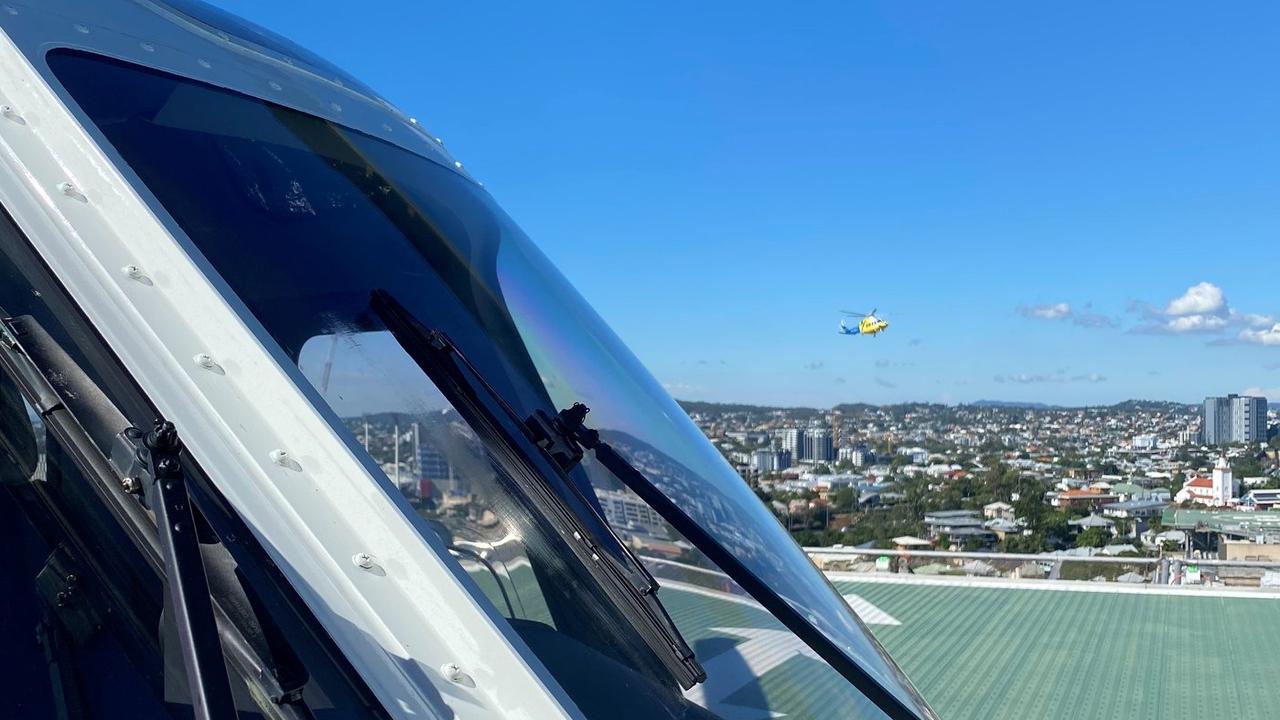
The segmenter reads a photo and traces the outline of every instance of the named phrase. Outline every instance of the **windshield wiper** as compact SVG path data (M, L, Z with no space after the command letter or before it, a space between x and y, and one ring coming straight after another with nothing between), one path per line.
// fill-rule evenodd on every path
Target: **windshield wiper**
M427 328L387 291L374 290L369 306L412 360L419 366L487 447L494 458L526 494L536 511L554 525L578 560L639 633L684 689L706 679L706 674L657 597L658 583L622 543L568 475L558 460L545 452L512 408L442 331ZM620 554L635 565L630 569L619 560Z
M592 451L597 461L646 503L813 650L891 718L916 720L920 715L874 677L803 616L801 612L755 574L731 552L607 442L601 440L599 432L586 426L585 419L590 410L583 403L575 403L553 417L540 412L528 421L543 438L544 447L567 471L581 460L584 449Z

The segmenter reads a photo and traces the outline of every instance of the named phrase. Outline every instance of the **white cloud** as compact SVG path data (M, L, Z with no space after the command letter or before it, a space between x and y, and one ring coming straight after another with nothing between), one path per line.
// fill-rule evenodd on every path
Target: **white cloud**
M1049 383L1082 382L1095 383L1105 382L1107 378L1097 373L1084 374L1067 377L1062 370L1051 374L1032 374L1022 373L1006 375L997 375L992 379L998 383L1034 384Z
M1024 306L1019 308L1019 312L1028 317L1050 320L1055 320L1068 317L1071 313L1071 308L1069 303L1063 302L1038 305L1029 307Z
M1096 383L1105 382L1107 378L1097 373L1089 373L1091 374L1073 376L1070 381L1077 382L1083 382Z
M1245 342L1269 346L1280 346L1280 323L1276 323L1269 328L1256 330L1252 329L1245 329L1240 332L1239 339Z
M1240 312L1230 307L1221 288L1207 281L1189 287L1182 295L1173 299L1161 310L1142 303L1134 303L1130 309L1139 311L1146 315L1148 324L1133 328L1131 332L1151 334L1172 334L1217 333L1230 326L1243 326L1257 328L1271 325L1275 321L1270 316Z
M1115 319L1106 315L1087 311L1088 305L1085 312L1073 312L1072 321L1075 325L1082 327L1095 328L1106 328L1115 327L1117 323Z
M1226 307L1226 300L1220 287L1208 282L1201 282L1191 287L1181 296L1171 301L1166 308L1165 313L1173 316L1180 316L1214 314L1218 313Z
M1070 320L1074 325L1089 328L1100 328L1113 327L1117 324L1113 318L1092 311L1092 305L1087 303L1079 310L1072 307L1070 303L1063 302L1030 306L1020 305L1016 310L1022 315L1028 318L1054 321L1061 320Z
M1233 321L1253 328L1269 328L1278 322L1275 316L1251 313L1239 313L1234 310L1230 310L1230 316Z
M705 392L705 387L700 385L683 382L672 382L670 383L662 383L663 388L670 394L675 395Z
M1227 325L1227 319L1216 315L1198 314L1184 315L1172 318L1165 323L1163 327L1168 331L1174 333L1217 332Z
M1265 397L1270 401L1280 402L1280 388L1249 387L1241 391L1239 395L1248 396L1258 396Z

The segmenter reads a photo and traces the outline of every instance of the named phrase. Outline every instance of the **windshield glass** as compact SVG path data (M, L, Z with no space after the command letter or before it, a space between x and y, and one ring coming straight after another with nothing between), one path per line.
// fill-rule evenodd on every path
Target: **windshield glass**
M374 292L390 293L427 327L444 331L519 416L554 412L578 401L591 407L588 424L813 627L907 707L926 717L931 712L848 606L685 414L484 191L450 169L327 121L195 82L83 54L58 52L49 62L74 98L325 402L392 479L412 509L431 527L555 674L543 628L561 632L659 680L652 657L636 650L617 628L574 628L559 608L590 592L558 551L471 431L370 310ZM771 682L816 689L785 709L791 715L819 716L834 703L862 717L879 717L878 711L589 455L569 478L663 582L662 599L708 671L708 681L686 692L688 698L721 714L737 715L743 706L783 709L764 689ZM607 603L595 600L594 613L608 613Z

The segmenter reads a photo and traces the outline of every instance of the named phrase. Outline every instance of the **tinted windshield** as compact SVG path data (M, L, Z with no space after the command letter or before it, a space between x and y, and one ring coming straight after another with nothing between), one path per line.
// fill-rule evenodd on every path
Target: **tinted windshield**
M218 89L84 55L60 54L50 62L74 97L281 349L375 459L512 622L562 629L555 608L581 590L581 580L554 558L555 543L521 540L539 522L523 510L471 431L369 309L375 290L392 295L426 326L444 331L521 417L583 401L592 408L588 421L643 474L819 632L907 706L928 713L909 684L837 593L684 413L484 191L448 168L326 121ZM879 712L766 613L620 482L589 459L570 475L573 483L666 581L663 598L712 597L726 606L716 613L673 610L673 617L708 666L709 682L688 692L693 701L727 714L741 702L740 688L771 672L791 676L865 717ZM563 630L628 665L649 662L614 631L598 642L570 627ZM774 661L760 664L747 651L753 643Z

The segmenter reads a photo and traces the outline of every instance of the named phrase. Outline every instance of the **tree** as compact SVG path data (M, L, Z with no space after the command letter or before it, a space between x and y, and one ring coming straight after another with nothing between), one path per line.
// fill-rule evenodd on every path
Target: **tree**
M1107 529L1096 527L1090 527L1080 532L1076 539L1075 547L1091 547L1098 548L1103 547L1108 544L1111 538L1111 534Z
M813 473L817 475L828 475L832 474L831 468L825 464L816 464L813 469Z
M1249 455L1234 458L1230 462L1231 470L1235 478L1240 479L1247 477L1256 477L1262 475L1263 471L1261 464L1256 457Z
M1115 521L1115 527L1117 535L1122 536L1131 536L1133 528L1133 523L1131 520L1120 518Z
M1010 535L1005 537L1004 544L1004 551L1012 553L1038 553L1046 550L1046 543L1045 538L1040 532L1036 532L1029 535Z
M851 512L854 510L857 498L857 494L853 487L849 486L844 486L835 491L832 497L833 507L833 511L842 512Z

